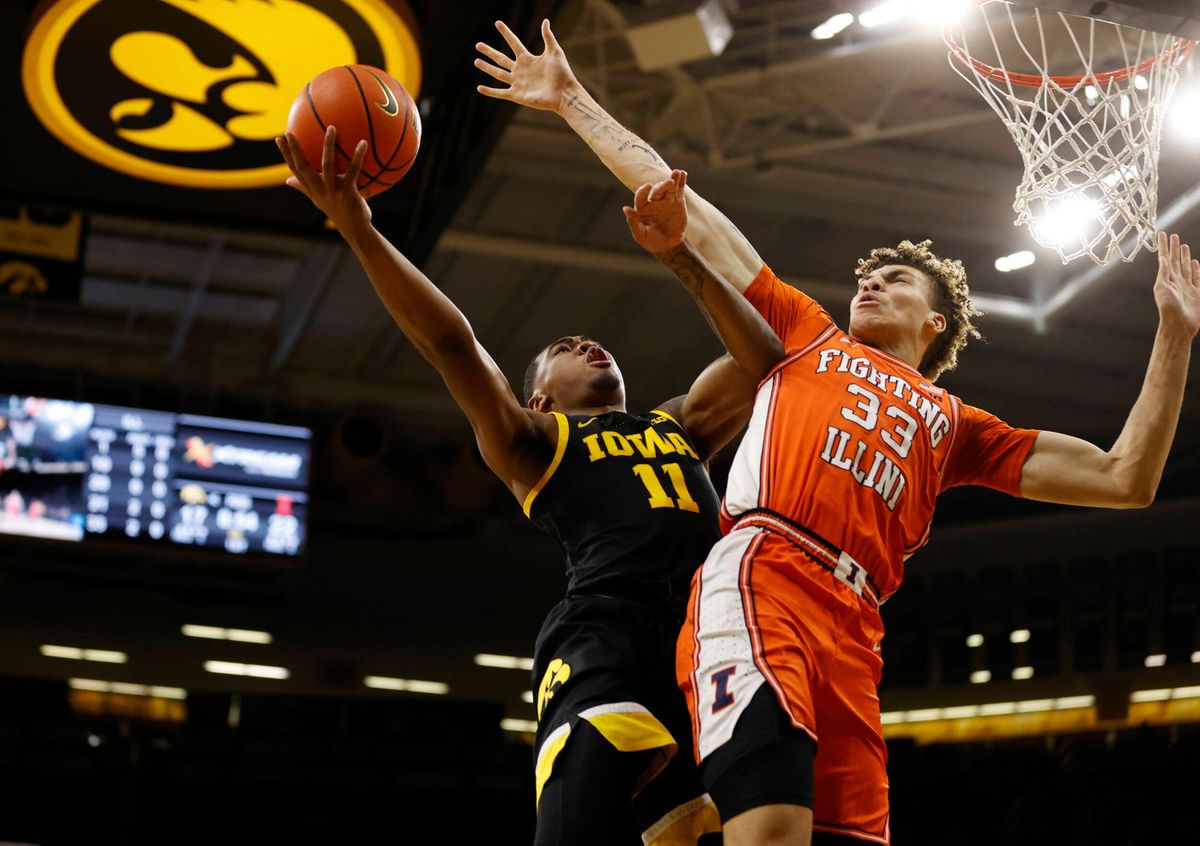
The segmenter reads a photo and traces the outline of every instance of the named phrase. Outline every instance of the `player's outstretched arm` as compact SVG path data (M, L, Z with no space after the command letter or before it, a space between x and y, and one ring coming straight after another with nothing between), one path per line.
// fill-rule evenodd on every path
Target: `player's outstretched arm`
M476 57L475 66L508 87L477 86L479 93L535 109L554 111L584 140L608 169L631 191L646 183L658 182L668 176L670 168L648 143L621 125L598 104L578 81L548 22L544 20L541 29L544 45L542 54L531 53L509 27L499 21L495 24L512 55L480 42L475 47L486 59ZM721 212L693 191L688 192L693 212L687 235L700 253L739 291L745 291L759 272L764 263L747 239Z
M706 459L716 452L744 426L751 411L755 386L785 355L782 343L752 304L728 283L683 237L688 225L688 204L686 198L686 172L676 170L661 182L641 186L634 195L634 206L622 208L635 241L669 268L691 294L731 355L712 363L700 376L686 395L662 407L677 417Z
M1040 432L1020 474L1022 497L1066 504L1120 508L1147 507L1154 499L1176 429L1181 408L1192 344L1200 326L1200 262L1192 259L1189 245L1181 244L1178 236L1158 233L1159 271L1153 290L1161 318L1142 389L1114 446L1106 452L1084 441L1058 433Z
M633 206L625 206L623 210L634 240L672 271L692 296L734 360L757 382L784 357L784 346L759 313L685 238L689 222L689 205L686 195L687 173L676 169L667 178L655 183L640 186L635 193Z
M326 133L321 173L309 166L294 136L277 139L277 145L293 174L286 182L309 198L335 225L359 259L379 297L399 327L441 375L451 393L471 423L485 461L520 500L549 464L548 444L552 452L554 433L552 417L521 407L503 373L476 339L467 318L435 285L372 226L370 210L355 184L368 147L361 141L345 174L337 177L334 162L335 129L331 126Z

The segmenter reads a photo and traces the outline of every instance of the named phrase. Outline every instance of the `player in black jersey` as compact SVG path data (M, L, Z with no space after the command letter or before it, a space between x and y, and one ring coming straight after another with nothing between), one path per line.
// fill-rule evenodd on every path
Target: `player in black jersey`
M329 217L355 252L392 317L425 358L436 367L471 424L484 459L535 522L560 542L567 560L568 595L548 616L537 641L534 678L539 724L535 777L538 801L537 844L695 844L704 832L719 832L719 820L703 789L693 760L689 719L674 679L675 640L682 623L691 575L717 538L718 501L704 462L746 424L758 379L783 358L783 347L748 301L710 270L685 241L684 173L639 190L625 212L635 239L674 271L693 294L731 353L706 368L686 395L664 402L646 415L627 414L623 378L614 358L596 340L576 335L562 337L536 355L525 379L526 402L523 406L456 306L371 225L369 208L354 187L367 147L360 144L344 177L335 176L333 165L335 131L326 132L322 173L309 168L293 136L277 141L293 176L287 180Z

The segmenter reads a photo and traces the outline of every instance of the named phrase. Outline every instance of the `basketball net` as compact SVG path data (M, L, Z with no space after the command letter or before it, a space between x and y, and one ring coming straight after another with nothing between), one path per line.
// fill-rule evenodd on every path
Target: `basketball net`
M1160 138L1165 110L1179 78L1179 69L1197 45L1192 41L1069 13L1016 6L1004 0L985 0L944 32L952 68L978 91L1003 120L1024 159L1024 176L1016 192L1014 226L1027 225L1037 243L1057 251L1064 263L1086 255L1104 265L1117 256L1131 262L1141 249L1155 250Z

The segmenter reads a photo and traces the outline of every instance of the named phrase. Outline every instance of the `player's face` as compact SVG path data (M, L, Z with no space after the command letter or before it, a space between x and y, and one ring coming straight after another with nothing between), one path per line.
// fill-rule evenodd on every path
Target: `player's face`
M583 336L567 336L554 342L543 352L539 375L538 393L552 399L551 408L556 410L624 404L623 378L615 360L597 341Z
M944 319L934 309L934 282L925 272L906 265L893 264L882 266L860 280L858 291L851 304L850 334L857 339L873 345L889 345L904 337L919 336L927 344L944 324Z

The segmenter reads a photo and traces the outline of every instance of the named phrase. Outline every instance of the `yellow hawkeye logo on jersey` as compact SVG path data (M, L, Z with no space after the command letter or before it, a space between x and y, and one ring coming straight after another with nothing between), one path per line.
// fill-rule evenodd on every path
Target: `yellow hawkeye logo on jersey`
M539 687L537 699L537 716L540 721L546 706L549 702L569 679L572 671L570 665L555 657L549 664Z

